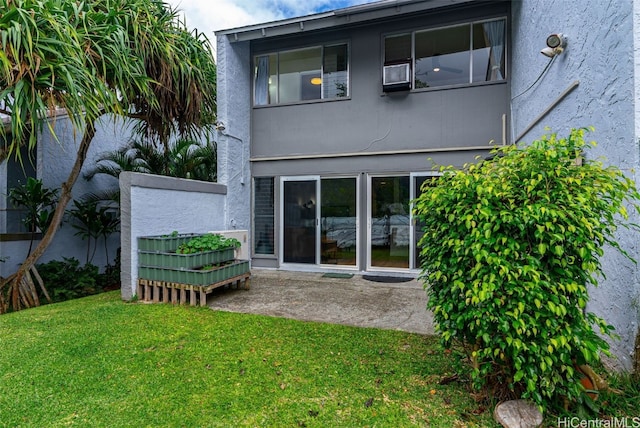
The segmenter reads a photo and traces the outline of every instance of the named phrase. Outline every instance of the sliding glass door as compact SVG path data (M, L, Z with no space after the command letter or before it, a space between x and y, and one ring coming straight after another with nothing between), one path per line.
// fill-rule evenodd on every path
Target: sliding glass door
M318 193L319 181L317 177L291 177L282 179L282 218L281 255L283 263L296 263L313 264L317 263L318 231Z
M435 179L438 173L414 173L405 175L385 176L370 176L367 185L367 212L363 219L367 221L365 250L366 262L359 261L360 214L358 209L360 197L358 177L329 177L305 176L283 177L281 181L281 212L279 256L282 264L322 265L326 267L359 268L369 270L411 270L420 269L419 242L423 234L422 225L411 215L412 207L411 201L419 196L422 187Z
M306 176L302 177L283 177L281 191L282 196L281 259L283 263L295 263L333 265L349 267L357 267L358 226L357 207L358 194L356 177L320 178L316 176Z
M322 178L321 183L321 239L320 246L321 264L345 266L357 266L357 258L358 228L357 205L357 179L353 177L339 178Z
M408 269L410 264L410 178L407 174L406 176L372 176L369 181L368 220L368 268Z

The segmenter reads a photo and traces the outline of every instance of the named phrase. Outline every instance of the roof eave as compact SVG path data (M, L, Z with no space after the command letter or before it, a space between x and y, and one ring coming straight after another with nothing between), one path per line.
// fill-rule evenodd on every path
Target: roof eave
M328 12L289 19L229 29L216 31L216 36L227 36L232 42L245 41L296 34L311 31L327 29L341 26L397 16L457 5L474 1L475 0L382 0L382 1L340 9Z

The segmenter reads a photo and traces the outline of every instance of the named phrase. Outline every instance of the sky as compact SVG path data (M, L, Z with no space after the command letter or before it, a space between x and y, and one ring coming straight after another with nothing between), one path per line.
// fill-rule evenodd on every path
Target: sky
M214 31L232 28L259 23L269 22L287 18L295 17L362 4L369 3L375 0L165 0L171 5L182 11L186 19L187 27L205 33L210 40L215 43Z

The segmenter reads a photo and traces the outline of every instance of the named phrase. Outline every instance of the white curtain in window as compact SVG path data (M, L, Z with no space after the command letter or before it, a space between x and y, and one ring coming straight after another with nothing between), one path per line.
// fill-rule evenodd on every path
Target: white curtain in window
M255 105L265 105L269 104L269 55L256 57L256 73L254 85L254 99Z
M491 63L491 72L488 80L492 81L504 79L501 69L501 65L504 53L504 48L505 20L497 20L483 23L483 28L486 37L490 45L491 49L490 59Z

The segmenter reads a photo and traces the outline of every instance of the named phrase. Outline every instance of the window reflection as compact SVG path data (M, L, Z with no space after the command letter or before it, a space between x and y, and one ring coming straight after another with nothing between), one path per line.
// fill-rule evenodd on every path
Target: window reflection
M256 56L254 60L254 105L266 105L282 103L290 103L311 100L347 97L349 93L348 64L348 48L346 44L337 44L285 51L263 55Z
M384 41L385 51L385 64L407 59L414 59L414 89L466 84L478 82L500 81L506 79L505 59L506 19L498 19L484 22L479 22L429 30L416 31L412 34L399 34L386 36ZM413 51L411 46L413 36Z
M372 177L371 182L370 256L371 266L394 268L409 268L410 222L409 201L410 185L409 176L397 176L395 177Z
M357 218L356 178L330 178L321 180L321 263L330 264L356 266Z

